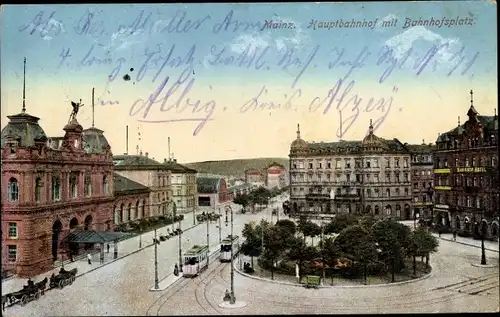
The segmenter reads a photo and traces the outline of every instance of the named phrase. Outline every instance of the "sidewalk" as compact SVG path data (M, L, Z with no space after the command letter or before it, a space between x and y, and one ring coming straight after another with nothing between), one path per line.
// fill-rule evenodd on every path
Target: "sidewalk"
M77 277L86 274L104 266L114 262L122 258L138 252L153 245L154 230L121 241L117 244L118 254L117 259L114 259L114 244L110 243L110 250L108 254L105 248L104 259L104 263L100 265L100 254L97 252L91 254L91 265L88 264L86 254L76 257L72 263L70 260L64 261L64 269L69 270L74 268L78 269ZM15 276L2 281L2 294L18 291L26 284L27 279ZM60 261L57 262L53 270L41 274L32 278L33 282L38 282L46 277L50 277L52 273L58 274L60 267L62 266ZM193 219L188 215L181 223L181 229L185 232L197 226L193 226ZM167 233L167 228L172 229L172 224L157 229L157 236ZM178 223L174 223L174 228L177 228ZM138 247L141 243L141 248Z
M481 248L481 240L475 240L471 238L462 237L458 236L456 237L456 241L453 241L453 235L450 233L445 233L441 234L441 238L438 233L432 233L432 235L439 238L439 239L454 242L465 245L478 248ZM495 242L486 240L484 241L485 249L492 252L499 252L499 246L498 242Z

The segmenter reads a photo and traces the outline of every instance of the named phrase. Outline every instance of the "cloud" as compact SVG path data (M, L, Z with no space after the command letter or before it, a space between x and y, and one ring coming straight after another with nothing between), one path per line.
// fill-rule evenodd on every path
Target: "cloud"
M279 51L286 47L291 47L298 49L305 47L308 37L301 27L301 23L296 22L289 18L285 18L275 15L273 17L273 21L278 21L286 23L293 23L295 27L292 32L292 36L275 36L276 30L274 32L270 31L248 33L240 35L233 40L229 45L232 52L239 54L242 53L250 44L251 48L270 46L275 48Z
M53 37L48 34L52 34L53 35L61 33L65 33L65 30L63 25L62 22L52 18L46 23L48 24L42 24L38 25L36 29L40 34L42 37L42 39L48 41L52 39Z
M232 52L239 54L245 51L245 50L249 45L251 50L268 46L271 44L271 37L267 34L263 34L255 32L251 34L243 34L237 37L229 46Z
M422 26L416 26L411 28L410 28L399 34L392 37L385 41L385 45L393 50L393 56L398 59L403 58L408 50L412 48L412 53L405 64L409 67L413 67L418 58L423 58L431 47L431 45L442 46L434 56L433 61L444 66L453 62L452 56L462 48L462 44L459 38L445 37L429 30Z
M122 50L127 49L133 45L140 42L141 36L145 31L144 29L137 29L133 30L132 28L121 28L118 32L114 32L111 36L111 41L107 47L108 49L115 48L118 50Z

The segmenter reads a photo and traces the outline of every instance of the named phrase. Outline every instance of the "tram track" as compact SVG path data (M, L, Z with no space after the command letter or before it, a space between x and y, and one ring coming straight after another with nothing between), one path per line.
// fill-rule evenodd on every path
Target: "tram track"
M437 304L473 295L479 295L490 289L497 287L498 281L491 281L492 278L498 278L498 273L494 273L483 276L470 278L468 280L455 283L431 289L427 289L417 292L413 292L408 294L412 299L408 302L397 301L394 295L366 298L364 298L364 303L363 308L370 309L387 309L387 304L380 305L375 303L380 302L386 303L391 302L390 307L395 309L416 308L424 306ZM319 304L309 304L305 303L297 304L305 297L301 296L286 296L286 300L274 300L270 299L276 292L264 292L261 290L254 290L249 288L245 288L246 292L254 293L253 297L265 302L278 305L284 305L296 307L315 307ZM336 305L321 304L324 306L330 307L334 310L352 311L352 307L351 303L346 303L340 306ZM451 288L462 285L473 287L466 291L461 292ZM332 298L325 296L312 297L308 296L312 301ZM218 283L225 284L229 282L220 274ZM442 294L435 294L439 291L443 292ZM341 300L335 303L338 304L343 302ZM444 293L446 291L454 293ZM405 295L401 298L407 298Z
M180 283L176 284L174 288L167 290L167 293L161 296L154 301L148 308L146 315L149 316L159 316L161 311L163 307L167 304L168 300L178 293L187 286L195 284L195 299L198 304L205 312L209 314L213 314L213 312L210 312L205 305L202 304L196 290L203 284L209 284L217 274L222 271L227 264L222 263L216 260L215 255L212 261L216 261L217 264L215 266L209 267L203 272L195 278L185 278L185 280ZM210 306L210 308L216 311L216 315L221 313L211 304L206 295L206 291L202 294L204 298ZM206 283L203 282L210 278ZM218 270L219 267L222 267L222 269ZM155 306L159 306L155 309L154 308Z

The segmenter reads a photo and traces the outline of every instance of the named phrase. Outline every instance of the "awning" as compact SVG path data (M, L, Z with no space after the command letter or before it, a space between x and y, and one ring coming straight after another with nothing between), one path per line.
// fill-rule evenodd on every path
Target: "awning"
M133 236L133 234L129 233L118 232L104 231L100 232L92 231L75 231L70 234L68 238L69 242L78 243L105 243L117 241Z

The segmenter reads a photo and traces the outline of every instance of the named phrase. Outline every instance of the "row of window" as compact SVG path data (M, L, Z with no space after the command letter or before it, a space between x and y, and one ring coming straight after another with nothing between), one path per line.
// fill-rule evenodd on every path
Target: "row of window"
M497 140L495 134L490 134L489 137L486 135L482 138L474 137L476 138L468 138L461 142L461 140L457 139L452 136L450 140L443 142L437 143L437 149L470 149L479 147L484 146L493 146L497 145Z
M464 159L455 158L454 166L450 166L450 164L447 159L437 159L436 158L434 168L464 167L488 167L486 166L497 167L497 156L492 156L489 158L484 156L478 157L480 158L474 157L471 158L467 157Z
M159 175L157 178L157 186L160 187L165 187L169 185L170 185L170 180L168 176L163 175Z
M457 196L454 200L455 206L464 207L487 208L489 204L489 197L485 196ZM436 203L441 204L450 204L450 196L443 194L436 194Z
M488 176L473 177L460 175L456 175L454 178L454 182L452 182L451 178L447 176L441 176L437 177L438 186L456 186L479 187L490 187L491 183L490 177Z
M292 174L292 181L304 182L306 178L308 182L317 181L322 181L343 182L341 181L350 182L380 183L379 173L364 174L354 174L355 178L351 178L351 173L339 174L340 173L334 174L308 174L301 173L297 174ZM385 172L385 180L382 182L389 183L393 182L395 183L406 182L410 182L409 175L407 172L401 173L397 171L392 172Z
M16 178L10 178L8 185L8 201L15 202L19 201L20 185ZM59 176L53 176L51 184L52 194L51 201L61 201L61 181ZM72 174L68 181L70 192L70 198L78 198L78 174ZM34 193L34 198L35 202L41 201L42 195L42 190L43 184L41 178L37 177L35 180ZM86 177L85 175L84 194L85 197L92 197L92 183L91 178L88 174ZM109 187L107 176L103 176L102 182L104 195L108 195L108 191Z
M344 163L342 165L342 159L329 160L329 161L318 160L314 161L310 160L307 163L307 169L329 169L333 168L338 169L345 168L343 169L356 168L379 168L379 159L354 159L354 165L352 163L353 159L349 158L343 159ZM393 166L397 168L401 167L400 165L401 159L399 158L385 158L385 168L391 168L391 163L393 160ZM292 169L304 169L304 161L298 160L292 162ZM405 158L401 161L403 162L402 167L407 168L409 167L409 158Z
M402 192L405 196L410 196L410 192L408 188L404 187L402 191L397 187L392 189L390 188L383 189L377 188L372 189L368 188L364 190L367 197L400 197ZM361 189L349 190L340 188L336 188L334 192L336 196L349 195L354 195L361 196ZM332 189L330 188L316 187L312 187L308 189L309 194L320 194L329 195ZM306 191L303 187L292 187L292 191L296 193L298 192L302 194ZM385 195L380 194L385 192Z
M432 155L416 155L412 157L412 162L415 163L431 163L433 162Z
M384 208L387 216L401 217L402 209L401 205L395 205L395 212L393 216L392 205L388 205ZM344 204L336 203L336 211L343 213L351 213L353 208L352 204L348 203L349 204ZM319 206L314 204L314 202L309 202L308 205L310 209L316 208L318 212L323 212L323 206ZM374 207L374 214L379 216L380 212L380 206L376 205ZM372 213L372 207L368 204L365 211L368 213ZM356 212L361 211L361 205L356 203L355 208ZM303 211L305 207L304 205L300 205L299 211ZM407 205L405 207L407 210L411 207Z
M413 189L428 188L432 188L432 182L414 182L413 185Z
M431 170L415 170L413 173L414 176L427 176L425 175L429 176L433 173L432 172Z
M430 194L423 194L425 195L414 196L414 201L417 202L432 202L432 198Z

